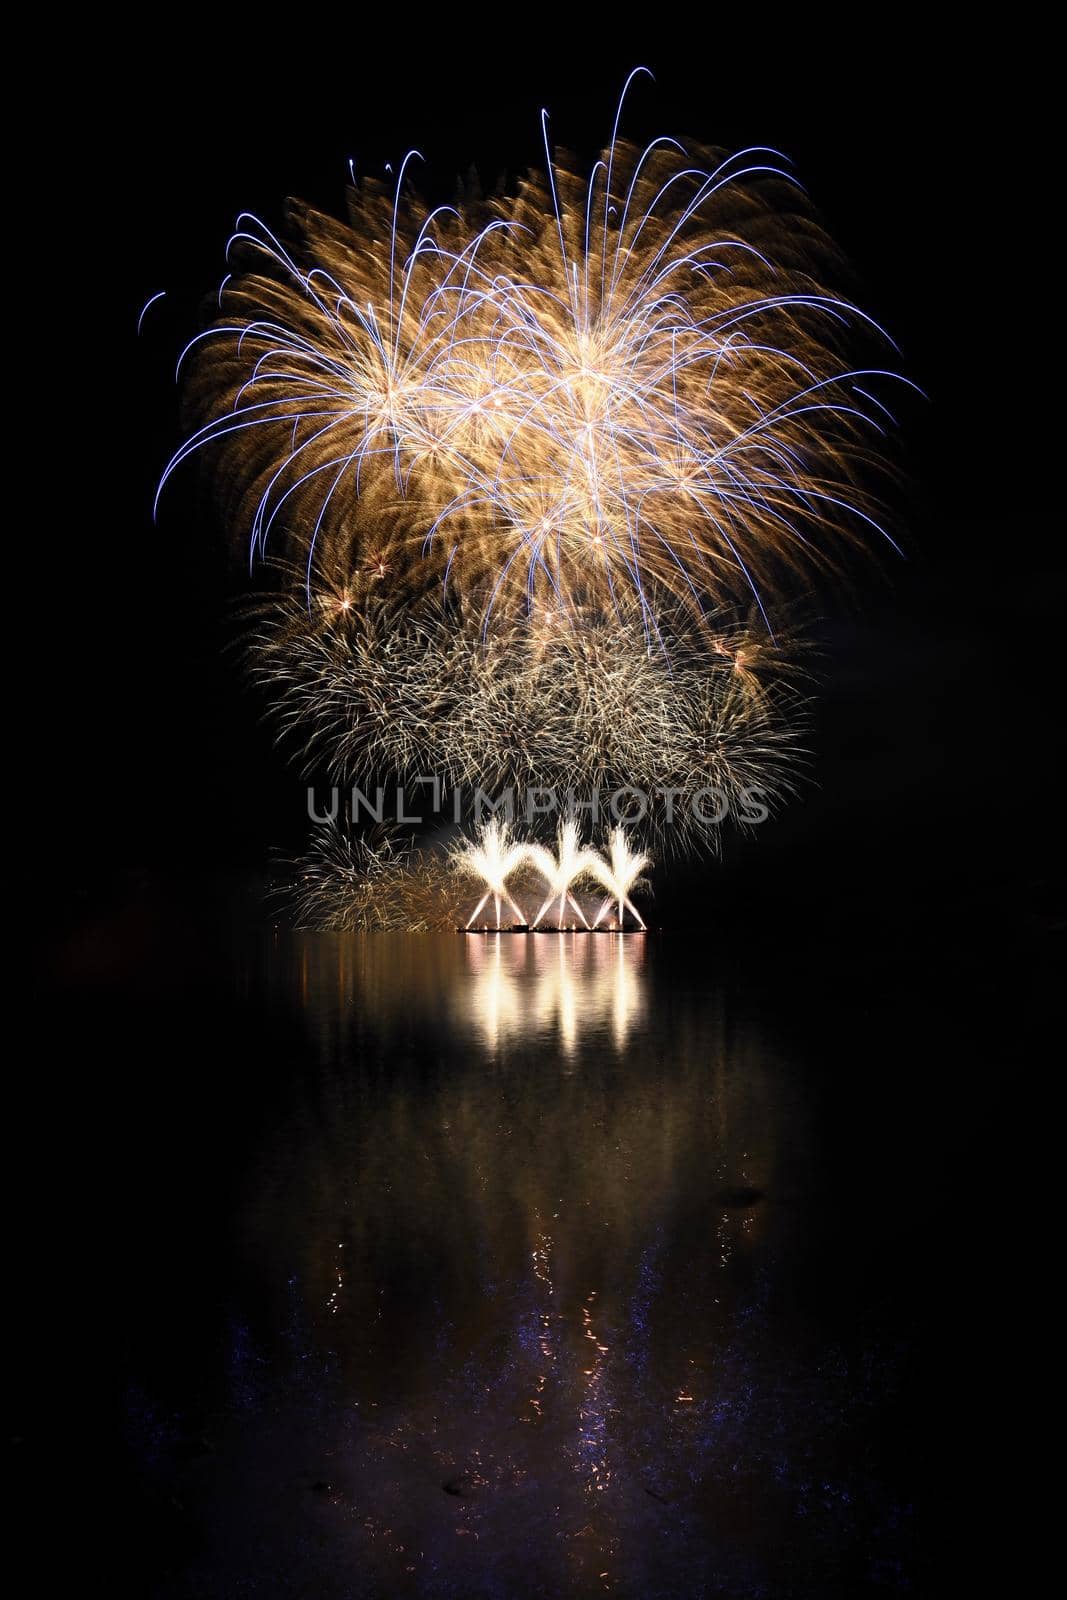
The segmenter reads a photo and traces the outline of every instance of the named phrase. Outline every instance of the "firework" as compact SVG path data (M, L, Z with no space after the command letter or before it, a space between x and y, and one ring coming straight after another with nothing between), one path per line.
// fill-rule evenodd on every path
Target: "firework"
M854 369L841 352L869 319L825 286L834 259L780 156L757 148L728 157L688 152L665 138L640 151L615 139L584 182L548 156L546 175L525 180L514 199L469 203L419 217L407 190L405 161L391 195L368 179L350 189L348 224L293 204L285 243L247 216L233 237L220 317L186 352L191 403L201 421L163 476L195 452L210 448L226 487L231 522L245 527L252 555L285 554L302 568L311 612L323 589L356 610L380 594L406 605L426 592L466 603L487 630L496 618L583 624L636 605L646 638L657 640L662 606L682 604L701 622L707 609L743 597L770 616L770 603L786 571L833 563L842 536L882 529L859 483L888 415L874 394L881 368Z
M278 895L297 927L331 932L372 931L443 931L455 928L467 899L463 884L440 853L388 837L361 841L338 827L324 825L316 829L306 854L286 867Z
M495 793L539 785L558 796L608 794L623 787L693 794L707 786L722 794L735 818L745 810L744 796L758 789L771 807L792 790L799 770L805 699L792 653L771 646L760 629L723 619L713 641L709 629L669 632L669 654L648 645L638 618L533 636L521 621L483 640L478 624L453 621L433 602L401 611L378 602L360 610L334 607L312 623L299 598L281 596L262 609L250 641L248 667L267 693L279 733L308 777L324 773L337 784L368 786L372 777L402 783L405 774L436 773L452 785ZM660 811L646 823L664 853L700 842L715 847L719 829L680 804L667 831Z
M603 903L592 926L597 927L612 901L617 902L620 928L625 907L642 929L646 925L628 896L641 884L648 857L632 853L624 829L613 829L606 856L582 843L577 823L567 819L558 828L555 853L535 841L515 838L507 826L495 817L471 838L464 837L448 848L421 848L383 832L377 839L359 839L333 824L319 825L307 855L292 864L280 892L298 927L340 932L359 930L441 931L462 926L472 928L490 899L494 901L495 927L500 929L502 902L507 904L519 925L538 926L551 904L557 901L557 926L562 928L568 904L586 929L591 925L573 891L576 883L597 883L612 897ZM534 917L528 918L516 896L521 894L535 905L547 883L549 894ZM484 892L465 921L471 880Z
M466 841L453 853L453 861L459 875L471 876L486 886L485 892L466 924L469 928L475 921L490 896L494 899L497 929L500 925L501 900L506 900L520 924L525 922L525 915L507 890L507 881L524 862L528 847L511 839L506 825L494 818L483 830L475 842Z
M256 601L247 654L252 675L267 690L281 736L307 774L366 788L415 774L486 791L715 793L742 820L751 794L770 809L794 784L804 713L784 619L798 573L833 569L850 539L886 539L869 488L889 414L877 393L891 373L864 352L885 336L834 289L835 256L780 155L754 147L726 157L659 138L642 151L618 138L621 102L611 143L585 179L552 156L508 198L463 197L457 205L421 215L409 187L410 157L387 187L365 178L349 188L347 222L292 202L282 239L249 215L239 219L213 321L179 360L195 427L162 476L203 452L219 479L227 521L279 578L279 593ZM618 828L605 858L580 848L576 830L521 843L496 826L450 852L359 842L334 829L319 837L297 877L297 917L336 926L452 926L462 919L462 879L476 877L499 917L523 873L564 916L574 882L598 882L622 919L648 860ZM641 821L642 838L662 853L718 845L721 816L685 805Z
M624 829L620 827L612 830L607 861L596 855L591 857L590 864L593 874L608 892L609 897L602 905L593 925L598 925L613 901L617 904L618 925L621 931L624 925L624 909L628 909L640 928L645 929L645 924L630 899L630 894L643 880L643 874L650 861L647 855L632 852Z
M585 927L589 925L582 908L572 893L572 887L579 879L591 877L595 869L593 853L581 846L578 825L572 818L560 824L557 836L557 848L555 854L536 843L529 845L526 852L527 859L536 869L550 890L533 921L533 927L537 926L554 900L558 900L557 926L562 928L567 903L571 905Z

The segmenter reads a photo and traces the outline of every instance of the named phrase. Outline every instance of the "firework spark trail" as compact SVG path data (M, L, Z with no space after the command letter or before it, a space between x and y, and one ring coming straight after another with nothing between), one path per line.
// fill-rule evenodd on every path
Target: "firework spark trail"
M333 932L374 931L446 931L458 926L465 901L465 887L441 853L406 846L394 839L358 840L335 826L323 825L316 829L306 854L288 864L276 894L297 927Z
M708 786L724 796L735 820L745 817L747 796L758 790L771 808L793 788L800 767L804 706L795 666L749 629L725 622L715 635L670 633L670 659L647 647L639 621L554 630L533 646L527 625L517 622L484 645L476 621L462 626L430 605L399 612L384 603L359 612L334 597L314 629L298 598L272 600L257 621L248 656L250 671L267 689L280 733L310 778L325 769L332 782L369 787L371 778L402 782L406 772L435 772L471 796L480 787L499 797L512 788L521 811L521 791L535 786L552 792L563 809L570 794L587 799L597 790L605 807L614 790L635 786L652 797L658 788L687 797ZM654 805L644 826L666 855L698 843L715 848L719 827L681 799L672 813Z
M609 854L607 860L599 856L593 856L590 863L593 874L608 892L609 897L602 905L592 926L597 927L614 899L617 906L618 926L621 931L624 926L624 908L628 909L640 928L644 930L646 925L634 906L630 897L632 891L644 881L643 874L649 863L648 855L632 852L624 829L620 827L613 830L609 842Z
M496 928L500 928L501 901L506 900L520 924L525 922L525 915L507 890L507 881L526 860L527 846L511 840L506 825L495 818L482 829L476 841L465 841L453 851L454 865L459 873L474 877L486 886L485 892L466 924L470 928L491 895L495 904Z
M581 846L578 824L569 818L558 829L555 853L536 843L526 846L526 859L535 867L548 887L549 893L530 925L536 928L554 900L558 899L557 926L562 928L568 901L586 928L589 922L572 892L572 886L581 879L590 877L595 871L592 852Z
M403 168L391 195L368 181L349 191L350 225L294 205L286 245L253 218L242 218L231 242L223 317L187 348L191 398L202 420L164 472L163 483L194 452L217 445L235 519L245 522L252 558L282 548L304 570L309 602L319 584L349 589L357 604L376 583L403 601L434 589L468 598L484 623L558 611L615 617L622 596L637 604L647 639L658 640L660 607L667 599L694 612L745 596L767 616L786 570L833 564L837 537L879 527L858 479L887 415L873 391L883 369L853 369L838 353L846 335L873 323L821 285L831 255L781 158L766 150L692 159L672 140L637 151L616 136L586 184L550 161L546 177L524 180L515 199L440 209L419 222L407 197Z

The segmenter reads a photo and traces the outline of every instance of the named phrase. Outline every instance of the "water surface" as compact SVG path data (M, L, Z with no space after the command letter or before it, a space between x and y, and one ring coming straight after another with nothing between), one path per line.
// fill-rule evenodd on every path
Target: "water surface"
M277 933L234 937L209 1010L196 986L174 1010L173 1056L161 1087L182 1123L184 1159L158 1174L146 1160L141 1202L152 1279L133 1301L125 1422L156 1560L152 1593L171 1595L803 1597L908 1592L913 1534L899 1423L911 1339L907 1286L880 1278L895 1209L876 1155L869 1188L839 1185L852 1072L870 1070L871 1040L827 1016L822 1044L788 992L721 979L691 939L651 935L330 936Z

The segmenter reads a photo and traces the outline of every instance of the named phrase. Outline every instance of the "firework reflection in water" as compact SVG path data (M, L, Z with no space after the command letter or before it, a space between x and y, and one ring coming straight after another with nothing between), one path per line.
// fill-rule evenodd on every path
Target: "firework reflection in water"
M253 952L242 990L293 1009L277 1046L282 1094L241 1197L238 1282L252 1285L253 1355L242 1368L254 1398L213 1429L214 1459L190 1467L215 1486L225 1538L214 1567L309 1576L314 1593L341 1595L355 1560L367 1594L384 1597L436 1587L471 1595L530 1593L601 1593L604 1571L622 1592L679 1596L793 1591L809 1600L838 1590L839 1548L860 1562L901 1547L867 1452L871 1404L894 1404L883 1349L870 1369L843 1361L813 1330L803 1291L821 1160L803 1071L778 1055L752 1002L723 992L698 949L635 937L383 935L284 935ZM633 984L616 1032L613 957ZM293 1041L306 1031L313 1059L293 1074Z
M465 939L464 961L472 980L468 988L456 991L452 1007L455 1019L476 1028L492 1051L520 1036L554 1037L567 1055L573 1054L582 1032L608 1035L618 1050L625 1049L632 1030L640 1025L646 1008L642 973L645 955L643 938L587 938L577 934L548 939L527 935L511 937L492 935Z

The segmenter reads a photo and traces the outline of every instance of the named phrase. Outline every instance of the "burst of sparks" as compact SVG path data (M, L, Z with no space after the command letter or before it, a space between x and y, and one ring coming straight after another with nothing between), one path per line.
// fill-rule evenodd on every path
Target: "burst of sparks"
M524 913L507 891L507 881L518 867L522 865L526 856L526 845L511 840L506 825L494 817L474 842L465 842L457 851L454 859L458 871L475 877L486 885L485 893L470 917L467 926L472 926L491 895L495 903L496 927L500 927L501 902L506 900L520 924L525 921Z
M539 924L552 903L557 900L557 926L562 928L567 904L569 903L585 927L589 925L582 909L572 892L572 886L581 878L590 876L593 871L593 853L581 846L578 824L569 818L559 826L555 853L536 843L527 846L526 858L536 869L548 887L549 893L533 920L533 928Z
M719 619L710 650L708 631L669 631L670 657L646 645L639 617L558 630L542 645L533 645L524 622L497 628L488 647L476 619L449 618L435 604L401 608L374 602L355 608L342 595L327 595L310 620L298 597L281 595L260 608L248 655L250 671L269 693L280 733L310 778L325 772L333 783L368 785L371 775L402 783L406 773L437 773L470 796L478 786L497 797L512 789L519 807L530 785L552 791L563 811L571 794L586 800L597 791L605 809L613 790L626 786L677 793L671 813L656 799L643 828L665 855L699 844L716 849L720 829L686 800L706 785L726 796L733 819L743 821L747 796L757 791L771 809L796 785L805 705L787 655L746 626Z
M408 156L393 184L352 183L349 226L303 206L293 208L289 243L246 214L230 240L224 316L188 346L192 393L203 420L167 466L162 483L194 452L217 445L228 484L239 492L252 558L283 546L305 571L309 599L317 580L358 593L374 583L407 598L437 588L473 602L487 631L496 618L615 617L624 599L636 605L647 640L657 642L664 597L702 617L707 608L744 595L769 619L777 582L788 568L833 563L836 535L883 529L857 480L869 436L883 433L888 413L872 392L884 370L852 367L837 354L844 335L871 321L821 284L827 249L781 156L756 147L725 158L689 153L669 138L637 150L618 138L620 106L610 147L585 182L558 167L546 140L546 176L526 179L514 200L468 201L418 218L407 191Z
M643 881L643 874L650 861L648 855L633 852L624 829L618 826L610 835L608 860L594 854L590 863L593 874L607 891L609 897L602 905L593 925L597 926L614 900L617 906L618 924L620 931L624 925L624 910L628 910L641 929L646 925L630 899L632 890Z

